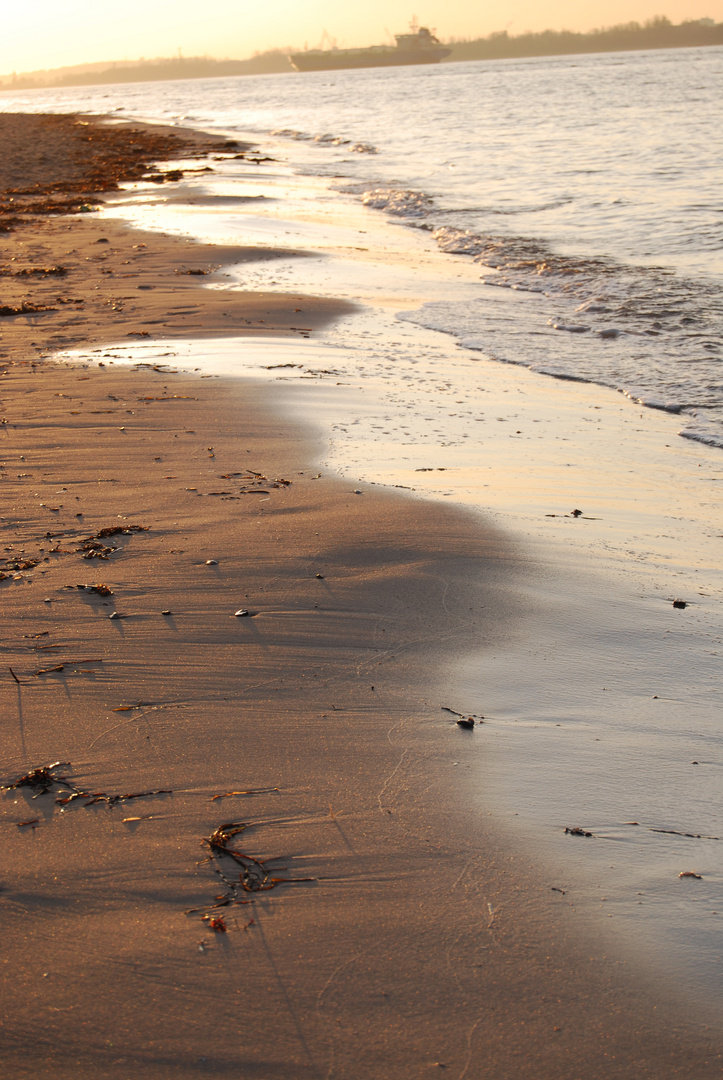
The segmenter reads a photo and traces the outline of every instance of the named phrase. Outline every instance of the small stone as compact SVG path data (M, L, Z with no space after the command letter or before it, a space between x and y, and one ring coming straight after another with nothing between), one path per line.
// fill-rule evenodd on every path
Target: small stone
M46 603L52 603L52 599L50 598L44 598L43 602Z
M116 620L120 618L120 616L116 610L109 615L109 619L114 620Z
M171 610L164 610L160 613L164 616L169 616L172 614Z
M687 607L687 602L681 599L675 599L673 602L673 608L684 609Z
M217 565L218 565L218 561L214 559L210 559L206 561L206 565L210 566Z
M245 609L239 609L234 613L235 617L245 617L249 616L249 611Z
M470 730L475 727L475 722L474 717L470 716L465 718L464 717L457 720L457 725L462 728Z

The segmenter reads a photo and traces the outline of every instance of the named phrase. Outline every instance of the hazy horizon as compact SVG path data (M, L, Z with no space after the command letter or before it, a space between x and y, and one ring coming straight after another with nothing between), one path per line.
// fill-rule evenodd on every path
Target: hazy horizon
M632 21L641 22L662 14L675 23L688 19L710 18L723 23L723 0L701 0L700 8L691 11L689 0L593 0L583 8L572 0L554 0L539 6L532 0L519 0L511 5L491 0L483 12L470 0L409 0L368 0L364 10L342 9L332 0L276 0L263 11L242 0L216 0L213 18L201 14L194 0L126 0L123 8L106 0L69 0L61 6L54 0L36 0L31 23L25 10L17 9L4 13L4 32L0 46L0 72L6 74L97 63L179 56L244 59L267 49L320 45L325 31L343 47L363 46L391 41L389 34L404 32L413 15L443 38L478 38L503 29L512 34L550 29L580 31Z

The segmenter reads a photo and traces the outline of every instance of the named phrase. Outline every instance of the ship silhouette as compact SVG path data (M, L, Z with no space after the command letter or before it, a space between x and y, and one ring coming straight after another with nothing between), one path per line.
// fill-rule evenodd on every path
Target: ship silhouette
M450 54L450 50L441 45L437 37L427 27L420 27L415 18L410 24L410 33L395 35L396 45L378 45L365 48L340 49L335 47L327 50L314 49L289 55L290 62L297 71L315 71L437 63Z

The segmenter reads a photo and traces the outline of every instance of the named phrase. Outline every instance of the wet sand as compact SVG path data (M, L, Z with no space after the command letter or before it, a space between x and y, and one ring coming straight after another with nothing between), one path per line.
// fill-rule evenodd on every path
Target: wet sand
M50 1066L61 1079L88 1067L104 1077L416 1077L443 1074L469 1078L718 1077L721 1061L715 1034L681 1014L671 994L640 986L620 959L608 954L568 903L499 840L458 794L466 749L483 731L462 731L445 711L446 662L471 646L499 649L525 632L517 588L527 570L512 538L464 513L316 475L314 446L268 407L263 385L193 377L150 366L122 370L98 352L99 365L67 368L48 359L55 348L140 334L307 333L349 310L344 303L277 294L213 295L184 271L238 263L240 254L139 233L80 217L42 216L2 236L2 268L67 267L66 275L2 275L2 304L56 306L58 310L7 316L0 321L3 511L3 770L6 783L55 760L67 781L44 793L24 785L4 792L2 892L6 986L0 1058L18 1078ZM231 841L244 859L225 859L202 841L229 822L250 826ZM112 596L80 588L103 584Z

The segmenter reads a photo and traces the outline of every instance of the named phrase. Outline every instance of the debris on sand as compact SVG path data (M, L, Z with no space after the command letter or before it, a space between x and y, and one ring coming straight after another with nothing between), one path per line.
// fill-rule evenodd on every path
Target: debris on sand
M102 802L112 806L135 799L169 794L173 793L171 789L157 789L149 791L117 794L110 795L103 792L88 793L79 790L66 797L55 800L58 804L65 805L79 798L89 800L83 804L88 807Z
M0 317L10 317L27 314L58 310L54 307L45 305L38 305L28 302L24 302L16 307L5 305L0 305Z
M209 914L203 918L204 920L212 931L217 932L226 933L228 929L224 919L222 916L211 917Z
M10 790L28 787L36 791L35 798L48 793L55 793L55 804L64 806L78 799L86 800L83 805L87 807L103 802L111 806L135 799L161 795L172 794L171 789L159 789L148 791L112 794L100 791L91 792L83 790L65 775L56 773L58 769L72 769L71 762L56 762L34 768L14 781L1 786L0 790Z
M441 710L449 713L458 718L457 722L460 727L470 729L474 727L475 722L484 723L484 717L480 715L461 713L455 710L445 706L441 706Z
M103 663L103 658L88 658L86 659L71 659L52 667L35 671L32 675L37 676L58 672L62 672L69 668L75 669L76 673L87 673L84 665ZM52 647L57 649L57 646Z
M131 525L127 526L118 526L106 527L102 529L92 537L88 539L96 538L101 539L121 534L131 534L145 531L149 531L149 527L138 525Z
M97 558L106 559L118 549L114 546L107 546L102 541L110 537L121 535L129 535L145 531L149 531L149 527L137 525L117 526L103 528L97 533L81 541L81 546L75 550L83 553L83 559L93 559Z
M47 765L36 767L20 777L15 781L2 786L2 790L19 789L23 787L29 787L41 794L50 790L53 785L59 785L72 786L64 776L56 776L54 771L60 768L71 768L70 762L57 761Z
M98 583L94 584L79 584L66 586L66 588L72 589L73 588L98 595L104 597L113 596L113 591L108 586L103 583Z
M42 278L50 276L66 276L68 272L67 267L57 266L51 266L49 267L29 267L18 270L12 270L4 267L0 269L0 276L25 277L38 277Z
M5 563L4 570L16 571L16 572L34 568L38 565L40 559L13 558L1 560Z
M276 877L264 862L232 846L234 838L252 827L252 823L230 822L218 826L210 836L204 838L203 843L210 848L214 869L227 887L227 893L215 898L215 903L204 908L188 909L185 914L201 913L205 921L210 919L209 911L224 907L249 903L248 894L270 891L282 884L296 884L315 881L314 877L298 878ZM236 873L231 879L227 876L229 859Z
M277 787L268 787L266 788L260 788L235 791L230 791L223 793L217 794L211 797L211 801L214 801L228 797L237 796L245 796L265 794L281 790Z

